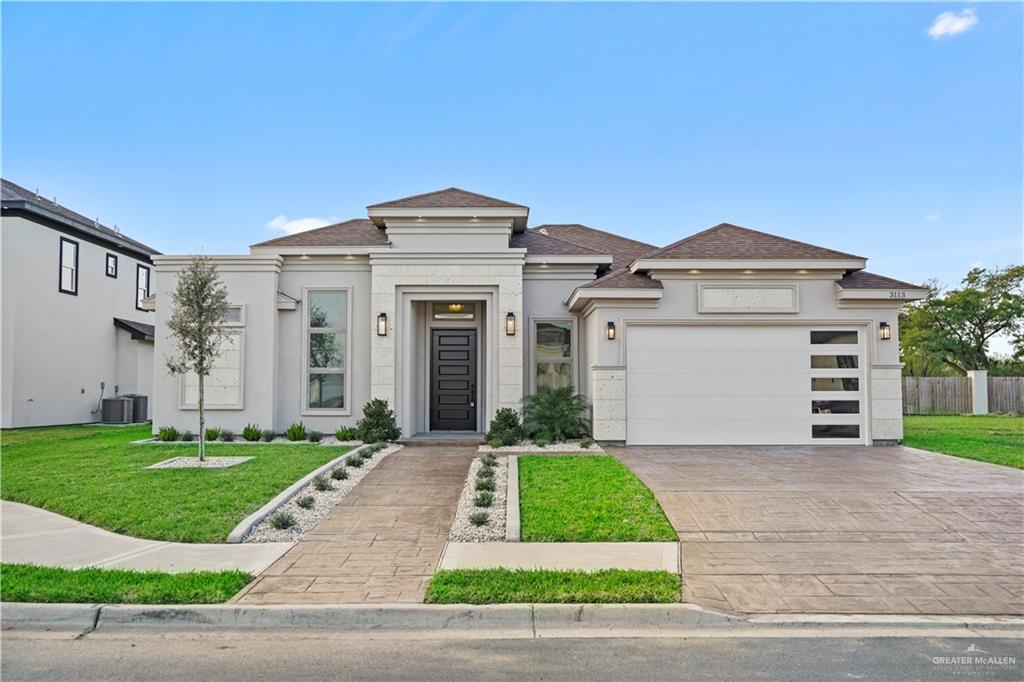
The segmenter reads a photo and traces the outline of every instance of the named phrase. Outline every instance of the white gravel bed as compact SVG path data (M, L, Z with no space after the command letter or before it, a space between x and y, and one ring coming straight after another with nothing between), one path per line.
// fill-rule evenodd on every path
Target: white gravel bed
M593 443L590 448L582 448L579 441L575 440L561 443L539 446L530 441L525 441L512 446L492 447L486 444L479 446L479 452L500 454L507 453L515 454L522 453L554 453L558 454L573 453L591 453L600 454L605 452L597 443Z
M483 542L504 541L506 533L506 511L508 476L508 457L498 457L494 475L495 488L492 506L487 508L475 507L474 500L477 493L475 489L477 471L482 467L482 458L475 458L471 464L468 477L460 497L456 514L449 536L449 541L462 542ZM470 521L470 516L476 512L486 512L489 516L488 522L481 526L475 526Z
M247 441L239 436L234 441L211 440L206 441L206 445L246 445L250 446L263 445L314 445L309 440L292 441L282 436L277 436L271 441ZM157 438L150 438L130 442L134 445L189 445L198 446L199 442L197 438L191 441L161 441ZM315 445L327 447L343 446L356 447L363 445L363 441L339 441L335 436L326 436Z
M190 457L175 457L156 463L144 468L149 469L199 468L210 469L226 468L238 465L255 458L251 457L237 457L233 456L219 457L207 457L201 462L197 456Z
M333 490L317 491L312 482L300 490L287 502L253 528L251 532L243 539L244 543L288 542L297 540L312 529L321 520L384 458L402 448L400 444L390 444L364 462L360 468L347 467L349 478L340 481L330 478L330 472L323 474L333 484ZM296 525L286 529L274 529L270 523L270 517L279 512L289 512L296 518ZM296 504L296 500L307 495L312 496L316 502L310 509L302 509Z

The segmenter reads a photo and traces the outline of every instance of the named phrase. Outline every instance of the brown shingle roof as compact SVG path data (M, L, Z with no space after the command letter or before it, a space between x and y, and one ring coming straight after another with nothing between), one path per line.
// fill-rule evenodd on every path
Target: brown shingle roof
M651 245L580 224L545 224L530 229L535 232L545 232L550 236L589 248L599 253L607 254L613 257L612 268L617 270L627 267L634 259L657 248Z
M253 244L254 247L267 246L383 246L389 244L384 230L377 227L368 219L352 219L346 221Z
M723 223L676 242L654 252L643 255L644 259L808 259L863 258L858 256L821 247L726 223Z
M633 273L628 270L618 270L611 272L580 287L581 288L606 288L629 289L639 288L642 289L663 289L662 283L647 276L641 274Z
M837 282L842 289L884 289L907 288L924 289L921 285L912 284L861 270L847 274Z
M602 252L564 240L534 231L513 234L510 243L511 248L526 248L529 254L550 255L607 255Z
M455 187L411 196L370 205L367 209L382 208L528 208L522 205L509 202L492 197L463 190Z

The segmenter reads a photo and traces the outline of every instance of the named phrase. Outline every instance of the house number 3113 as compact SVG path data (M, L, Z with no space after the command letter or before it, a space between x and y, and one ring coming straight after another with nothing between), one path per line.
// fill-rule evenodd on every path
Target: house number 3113
M889 291L889 299L906 299L906 291Z

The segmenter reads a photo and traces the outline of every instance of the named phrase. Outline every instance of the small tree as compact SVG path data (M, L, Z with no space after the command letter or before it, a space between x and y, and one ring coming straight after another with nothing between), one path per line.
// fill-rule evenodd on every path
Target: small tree
M172 295L172 314L167 324L178 346L178 356L167 360L168 370L173 374L194 373L198 379L199 443L199 460L205 461L205 405L204 382L221 352L226 336L221 323L228 310L227 291L219 278L216 267L209 258L197 255L179 275L177 286Z

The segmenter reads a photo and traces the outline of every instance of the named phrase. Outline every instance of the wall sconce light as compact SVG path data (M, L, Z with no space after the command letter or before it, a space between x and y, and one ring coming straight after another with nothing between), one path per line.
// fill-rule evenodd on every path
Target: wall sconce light
M889 323L882 321L879 325L879 338L882 340L891 340L891 327Z
M510 336L514 336L516 332L516 320L514 312L508 312L505 319L505 329L506 335Z
M387 317L386 313L381 312L377 317L377 335L382 337L387 335Z
M607 336L608 340L614 340L616 337L616 326L614 321L609 321L607 324Z

